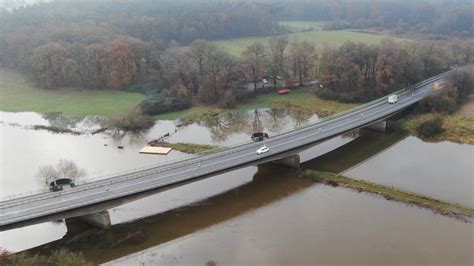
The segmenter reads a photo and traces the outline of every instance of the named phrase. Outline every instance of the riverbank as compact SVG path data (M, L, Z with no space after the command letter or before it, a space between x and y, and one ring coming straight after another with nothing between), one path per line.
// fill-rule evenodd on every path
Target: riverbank
M462 144L467 144L474 145L474 117L471 117L459 114L455 114L451 115L442 115L441 117L443 121L443 127L444 131L438 135L432 138L423 138L424 140L431 141L449 141ZM437 115L431 114L424 114L422 115L414 115L402 120L401 125L401 129L405 130L409 132L413 135L418 136L416 129L420 124L428 120L432 119Z
M457 204L439 200L414 193L405 191L391 187L384 186L361 180L356 180L343 176L328 172L321 172L313 170L304 170L300 175L301 177L309 179L315 182L319 182L334 186L340 186L363 192L379 195L386 199L419 206L420 207L431 209L433 212L452 217L465 221L470 221L474 215L474 209Z

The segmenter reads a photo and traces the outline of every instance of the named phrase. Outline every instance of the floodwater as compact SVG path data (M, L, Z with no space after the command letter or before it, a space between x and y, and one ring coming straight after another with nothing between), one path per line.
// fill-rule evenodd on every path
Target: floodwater
M212 117L208 119L181 126L178 121L157 121L150 130L142 134L123 134L111 131L92 135L91 132L105 126L107 122L105 118L91 116L82 118L68 118L59 114L17 113L0 112L0 129L1 139L0 143L2 163L0 171L1 179L0 197L4 197L30 191L35 191L45 186L35 176L40 166L54 164L63 158L76 162L78 166L85 169L87 174L83 181L93 178L101 178L114 173L165 163L181 158L193 156L177 151L173 151L166 156L139 154L138 151L145 146L148 141L170 134L166 141L217 145L222 146L229 146L244 142L249 142L251 133L263 131L268 132L270 136L283 132L308 123L318 121L318 116L306 114L301 112L278 109L259 109L248 112L233 113ZM87 133L78 136L70 134L56 134L48 131L31 129L35 125L57 126ZM121 145L124 149L117 149Z
M106 126L107 120L102 117L67 118L59 114L17 113L0 112L0 197L6 200L10 196L22 193L36 192L44 186L35 176L39 166L53 164L63 158L70 159L86 170L87 176L81 182L86 182L92 178L104 178L112 174L137 168L160 164L187 157L193 156L175 150L166 156L138 154L138 151L150 140L170 133L169 142L187 142L228 146L250 140L252 129L268 132L270 136L319 119L316 115L310 115L299 112L276 109L260 109L236 114L232 113L182 126L179 121L157 121L152 129L143 134L117 134L109 131L92 135L93 131ZM122 223L192 203L239 186L251 181L257 167L247 167L176 189L158 194L112 210L111 217L113 224ZM61 238L67 230L63 223L44 223L0 233L0 247L13 251L19 251ZM33 125L43 125L67 128L86 133L81 135L58 134L43 130L32 130ZM341 145L348 141L348 137L335 139L330 146ZM24 241L33 237L35 241ZM120 144L124 149L117 149Z
M425 142L413 136L408 136L399 143L379 154L375 157L359 165L344 172L345 176L369 181L388 186L391 186L418 193L439 199L458 203L474 208L474 145L458 144L450 142L442 142L434 144Z
M322 264L335 265L385 265L389 264L406 265L436 264L441 265L473 265L473 226L451 218L434 214L428 210L388 201L381 198L340 188L334 188L322 185L313 185L258 209L249 211L242 215L199 231L111 262L110 265L204 265L211 260L218 265L314 265Z
M380 197L313 183L296 177L295 171L275 166L250 166L142 199L109 210L114 227L106 232L97 229L78 235L68 232L65 223L45 223L0 233L0 246L15 252L40 245L32 251L45 253L60 247L83 252L87 258L97 263L111 261L120 265L153 265L160 264L203 265L211 260L219 264L431 264L472 264L474 246L473 225L414 206L388 201ZM86 134L78 136L26 129L24 125L53 124L39 114L3 114L2 133L2 192L13 190L17 193L37 188L37 184L15 188L23 183L34 182L34 174L38 166L68 156L87 170L90 177L152 164L189 155L173 151L168 157L141 155L137 151L149 140L171 132L170 142L188 142L228 146L247 140L253 131L266 131L271 135L317 120L317 116L304 115L266 109L240 115L232 114L183 126L174 121L158 121L148 133L137 136L116 136L107 132L94 135ZM360 136L356 133L338 137L302 152L303 167L343 173L350 176L401 188L435 197L465 204L472 196L472 163L461 158L455 165L453 159L472 156L472 146L449 143L425 143L416 138L394 133L379 133L362 131ZM90 131L101 127L100 119L63 123L81 131ZM462 182L461 186L445 181L446 169L454 165L458 168L449 181ZM438 167L436 171L422 172L417 165ZM390 159L395 161L399 168L393 169L382 163ZM431 156L434 150L449 157ZM430 163L424 162L418 157L431 158ZM116 145L125 145L123 150L116 149ZM13 158L5 158L6 150ZM277 124L279 118L286 122Z

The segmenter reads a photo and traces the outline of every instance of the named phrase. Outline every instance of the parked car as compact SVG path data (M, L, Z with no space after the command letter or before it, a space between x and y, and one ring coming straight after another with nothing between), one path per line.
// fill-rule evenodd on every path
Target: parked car
M289 89L281 89L276 92L279 94L286 94L292 91Z
M258 155L265 153L269 151L269 148L267 146L263 146L259 148L256 152Z
M266 83L267 85L268 81L267 79L263 79L262 81L265 85Z

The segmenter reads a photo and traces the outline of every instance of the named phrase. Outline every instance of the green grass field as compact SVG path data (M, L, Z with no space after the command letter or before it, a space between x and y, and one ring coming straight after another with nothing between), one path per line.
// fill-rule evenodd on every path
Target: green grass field
M384 39L391 39L397 41L407 41L409 40L386 35L358 32L346 30L342 30L340 31L311 31L291 33L287 35L290 42L304 40L316 44L317 47L321 47L325 45L332 46L339 46L343 44L347 41L360 42L368 44L378 44ZM267 44L270 36L260 37L239 38L213 42L219 47L220 47L234 56L240 57L242 52L246 49L247 46L257 41Z
M143 95L136 93L117 92L113 91L71 90L62 89L60 90L46 90L35 87L32 82L20 74L8 70L0 69L0 111L17 112L31 111L36 112L61 112L68 116L98 115L109 116L123 114L131 110L140 102L144 99Z
M296 31L315 30L322 30L323 26L327 23L326 22L320 21L287 21L283 22L280 22L280 26L287 28L291 31Z

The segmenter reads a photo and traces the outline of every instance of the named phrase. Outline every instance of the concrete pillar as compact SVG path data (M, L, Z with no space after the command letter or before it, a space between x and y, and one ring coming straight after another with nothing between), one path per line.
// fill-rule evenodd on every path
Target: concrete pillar
M78 223L83 223L87 224L104 229L107 229L111 227L111 221L109 213L107 210L96 213L94 213L76 217L66 219L66 224L76 224L75 228Z
M271 163L280 165L292 168L299 169L300 167L300 156L298 155L294 155L281 159L276 160L271 162Z
M366 128L379 131L385 132L386 130L387 121L385 120L381 121L379 121L374 123L367 126L366 127Z

